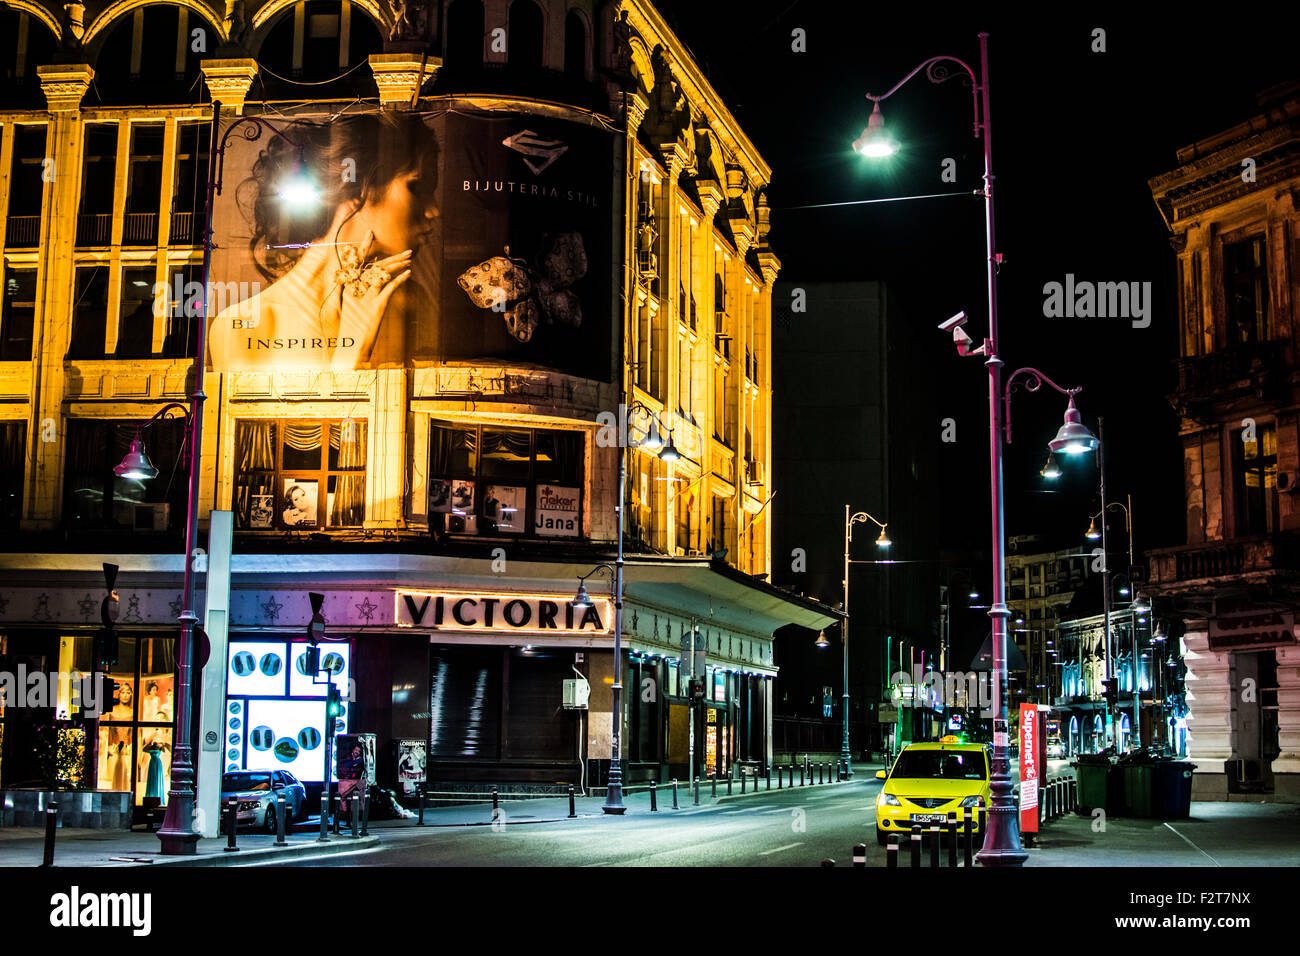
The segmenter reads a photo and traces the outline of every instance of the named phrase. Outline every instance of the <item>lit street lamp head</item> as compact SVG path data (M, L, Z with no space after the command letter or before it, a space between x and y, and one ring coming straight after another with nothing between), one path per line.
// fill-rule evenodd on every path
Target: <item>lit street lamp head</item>
M861 155L872 158L881 158L889 156L896 152L897 146L885 129L883 118L878 101L876 101L867 126L858 139L853 142L852 148Z
M119 477L134 480L146 480L155 478L158 474L157 468L152 465L145 452L142 440L137 435L132 441L128 452L120 464L113 469L115 474Z
M815 646L822 650L830 645L825 635L824 630L819 632L819 636L815 642Z
M666 442L658 454L658 458L663 461L673 461L677 460L681 457L675 446L673 439L672 432L670 431Z
M1096 524L1096 519L1093 518L1090 523L1090 527L1085 534L1085 537L1090 540L1097 540L1101 538L1101 533Z
M585 586L585 582L580 581L578 590L572 603L577 609L585 609L591 607L591 600Z
M1044 467L1040 472L1041 476L1048 480L1055 480L1060 478L1062 473L1056 461L1055 452L1050 452L1047 461Z
M892 542L888 537L886 532L886 528L882 525L880 533L875 543L880 548L885 549L891 546Z
M1098 440L1082 422L1080 414L1075 406L1072 394L1069 399L1064 422L1056 437L1049 444L1049 449L1053 452L1061 452L1072 455L1084 454L1095 450L1099 444Z

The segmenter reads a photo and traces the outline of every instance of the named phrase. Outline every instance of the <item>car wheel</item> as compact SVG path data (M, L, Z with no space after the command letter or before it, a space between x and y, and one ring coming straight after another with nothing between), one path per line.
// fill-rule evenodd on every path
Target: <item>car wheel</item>
M276 820L276 804L273 802L267 805L264 821L264 829L266 833L274 835L278 832Z
M888 834L877 826L876 830L876 834L878 845L885 846L888 844Z

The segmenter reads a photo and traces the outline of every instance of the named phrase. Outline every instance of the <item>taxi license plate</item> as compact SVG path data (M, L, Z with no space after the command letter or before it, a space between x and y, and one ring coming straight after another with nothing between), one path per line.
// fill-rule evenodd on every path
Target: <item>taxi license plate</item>
M947 818L946 814L940 813L932 814L912 814L910 818L912 823L947 823Z

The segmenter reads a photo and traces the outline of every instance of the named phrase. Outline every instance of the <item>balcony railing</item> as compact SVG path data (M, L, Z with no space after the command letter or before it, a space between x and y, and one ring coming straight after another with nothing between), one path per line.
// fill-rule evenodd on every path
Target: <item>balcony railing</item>
M40 215L30 216L8 216L6 228L6 246L12 248L30 248L35 247L39 244L40 226Z
M76 242L77 247L98 246L105 246L110 245L112 214L103 214L83 213L78 216Z
M198 235L197 222L198 216L193 212L172 212L171 217L169 239L169 245L197 245L200 241Z
M1300 537L1289 532L1237 538L1148 552L1151 563L1151 584L1165 585L1279 569L1300 569Z
M1288 364L1287 343L1284 339L1237 346L1203 356L1178 360L1179 392L1184 394L1215 393L1244 380L1267 372L1284 369Z
M149 245L157 243L158 215L155 211L145 213L125 213L122 241L124 245Z

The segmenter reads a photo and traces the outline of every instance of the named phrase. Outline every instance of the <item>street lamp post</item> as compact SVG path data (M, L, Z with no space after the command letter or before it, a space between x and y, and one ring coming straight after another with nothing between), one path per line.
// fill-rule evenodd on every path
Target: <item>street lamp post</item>
M579 591L574 603L580 607L588 603L584 580L601 569L611 572L614 601L614 667L612 691L611 764L607 787L606 801L601 807L605 814L622 815L627 811L622 796L621 741L621 636L623 616L625 495L628 440L620 435L619 446L619 474L616 510L617 516L617 555L614 565L602 564L579 578ZM670 433L667 442L657 453L662 461L673 461L680 457ZM655 411L637 400L625 409L625 413L629 422L634 412L643 411L654 419Z
M887 535L887 522L882 522L864 511L850 514L850 506L845 504L845 538L843 586L844 594L843 608L844 616L841 627L843 650L842 736L840 763L840 779L851 779L852 775L849 716L849 672L848 649L849 578L851 534L853 524L870 520L880 527L880 534L875 541L879 548L888 548L891 542Z
M146 456L141 433L172 408L180 408L186 417L189 488L186 521L182 610L178 616L181 630L176 652L177 685L171 775L166 813L158 834L162 855L194 855L199 834L194 828L195 808L195 780L192 743L193 637L198 618L194 609L196 552L197 548L205 374L207 339L207 310L211 256L214 196L221 193L224 153L234 131L242 128L242 136L251 142L260 138L264 129L289 141L267 121L253 116L241 116L220 136L221 102L213 100L203 234L202 278L197 310L199 323L190 408L172 402L139 428L126 457L114 470L120 477L147 479L158 475ZM295 202L316 198L313 192L300 190L290 196L282 192L282 198Z
M994 207L987 32L980 32L980 77L965 61L949 56L935 56L921 63L883 96L867 95L874 105L870 122L853 147L867 156L887 155L892 150L879 109L881 103L924 69L931 83L941 83L957 74L949 72L948 63L961 67L973 86L975 136L982 139L984 166L982 195L985 204L987 297L989 333L981 348L970 350L971 339L959 328L965 321L964 313L941 326L952 333L960 355L983 355L989 376L990 476L992 507L991 535L993 567L993 591L989 613L993 627L994 704L995 710L993 769L991 779L992 801L984 843L978 857L981 865L1022 865L1028 857L1021 845L1010 774L1008 726L1006 653L1008 609L1004 600L1005 559L1002 448L1004 426L1003 417L1002 362L999 355L996 273L1001 256L995 251ZM1095 441L1078 421L1071 392L1070 399L1065 425L1050 450L1075 452L1095 448ZM1071 442L1057 445L1073 422L1078 428L1068 436ZM1086 436L1094 442L1085 449L1076 444Z
M1118 508L1125 513L1125 525L1128 543L1129 568L1134 567L1134 554L1130 495L1127 504L1119 502L1107 502L1104 461L1104 418L1098 418L1098 456L1101 509L1091 517L1090 528L1086 535L1091 541L1100 537L1103 562L1103 586L1104 642L1107 678L1115 677L1115 652L1112 645L1110 620L1112 605L1112 580L1109 565L1106 512ZM1116 730L1115 713L1118 707L1118 701L1107 699L1106 747L1114 746ZM1132 621L1134 627L1133 638L1136 643L1136 617ZM1137 662L1135 658L1134 665L1134 679L1136 688L1136 673ZM1134 726L1134 741L1141 738ZM1101 517L1101 525L1098 531L1096 522Z

